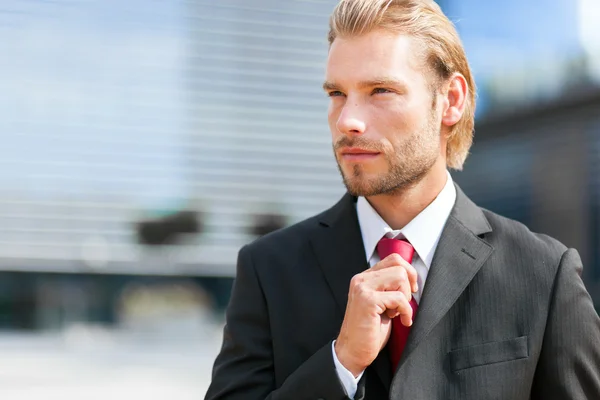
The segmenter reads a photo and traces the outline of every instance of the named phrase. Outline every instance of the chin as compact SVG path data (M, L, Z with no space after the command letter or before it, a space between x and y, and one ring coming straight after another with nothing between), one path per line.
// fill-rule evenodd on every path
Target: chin
M342 165L338 164L342 176L343 182L348 192L354 196L371 196L377 194L377 183L382 172L377 173L373 172L369 173L361 166L355 165L347 167L342 167Z
M350 194L357 197L362 196L368 196L373 195L373 188L369 181L363 178L353 178L349 180L344 178L344 183L347 190Z

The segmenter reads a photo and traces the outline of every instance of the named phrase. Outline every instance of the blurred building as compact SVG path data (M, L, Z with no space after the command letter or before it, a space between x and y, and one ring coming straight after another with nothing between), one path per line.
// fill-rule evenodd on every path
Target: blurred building
M190 68L187 82L191 104L192 121L188 150L191 154L193 197L208 211L206 233L195 250L202 262L217 265L221 273L232 274L238 249L255 237L257 226L271 224L273 228L305 218L320 211L339 197L343 190L331 151L330 136L326 120L328 99L321 89L327 52L328 17L336 1L305 2L300 1L229 0L216 2L197 1L192 3Z
M258 236L314 214L333 204L344 192L332 154L326 118L327 100L321 89L327 52L327 21L336 1L205 0L145 1L8 0L0 12L1 51L0 88L5 93L0 102L0 270L0 328L55 329L73 322L90 321L115 324L147 307L126 303L141 298L148 304L145 287L162 299L188 299L170 301L185 310L191 303L221 310L227 302L238 249ZM439 0L462 34L482 91L475 147L463 173L454 174L465 190L483 206L517 219L581 249L587 266L586 279L600 303L597 283L600 275L598 197L599 124L593 110L597 105L594 83L599 81L600 51L594 48L599 32L586 16L599 12L593 0L570 1L489 3L466 0Z
M327 99L320 89L326 52L327 19L335 2L205 1L72 1L10 0L0 12L3 58L0 68L0 86L7 95L1 100L0 125L4 145L0 149L0 266L0 327L51 328L82 320L115 323L123 292L140 282L156 288L166 283L189 288L188 281L209 294L211 304L220 310L227 301L238 249L255 237L319 211L343 193L329 146L326 112Z
M600 305L600 116L600 90L584 92L548 103L543 106L524 109L518 113L490 116L477 124L477 139L463 172L453 174L456 180L477 204L524 223L533 231L545 233L578 250L583 260L584 270L583 278L597 305Z

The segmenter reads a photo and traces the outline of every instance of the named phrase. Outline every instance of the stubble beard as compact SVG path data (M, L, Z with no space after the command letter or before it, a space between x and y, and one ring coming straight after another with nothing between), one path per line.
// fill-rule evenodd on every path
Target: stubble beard
M402 143L396 144L393 153L387 152L378 144L369 143L360 138L348 139L347 137L343 138L333 147L337 148L342 145L349 147L359 147L379 152L385 158L387 165L387 171L373 178L368 178L363 166L359 164L354 164L349 174L345 173L339 160L336 156L338 168L348 192L354 196L361 196L392 195L404 192L421 181L431 169L437 160L440 150L440 133L432 119L425 124L420 133L416 133Z

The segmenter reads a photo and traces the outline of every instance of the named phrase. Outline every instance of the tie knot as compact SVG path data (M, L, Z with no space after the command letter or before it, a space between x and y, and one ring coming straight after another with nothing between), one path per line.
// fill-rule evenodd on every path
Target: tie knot
M384 237L377 243L377 249L380 259L384 259L391 254L395 253L398 254L405 260L409 263L412 263L413 256L414 252L414 248L407 240L403 239L393 239Z

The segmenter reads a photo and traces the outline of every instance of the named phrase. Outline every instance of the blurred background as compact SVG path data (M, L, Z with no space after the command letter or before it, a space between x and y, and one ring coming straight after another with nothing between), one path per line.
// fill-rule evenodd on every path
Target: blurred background
M307 217L331 206L344 192L332 154L326 118L328 99L321 91L327 48L328 17L336 0L0 0L0 186L0 398L5 399L160 399L199 399L206 391L214 358L220 346L223 312L229 298L238 248L259 236ZM477 0L439 0L440 5L459 28L480 89L475 144L463 172L452 175L477 204L526 223L532 230L547 233L578 249L585 263L584 282L600 306L600 2L596 0L543 0L488 2Z

